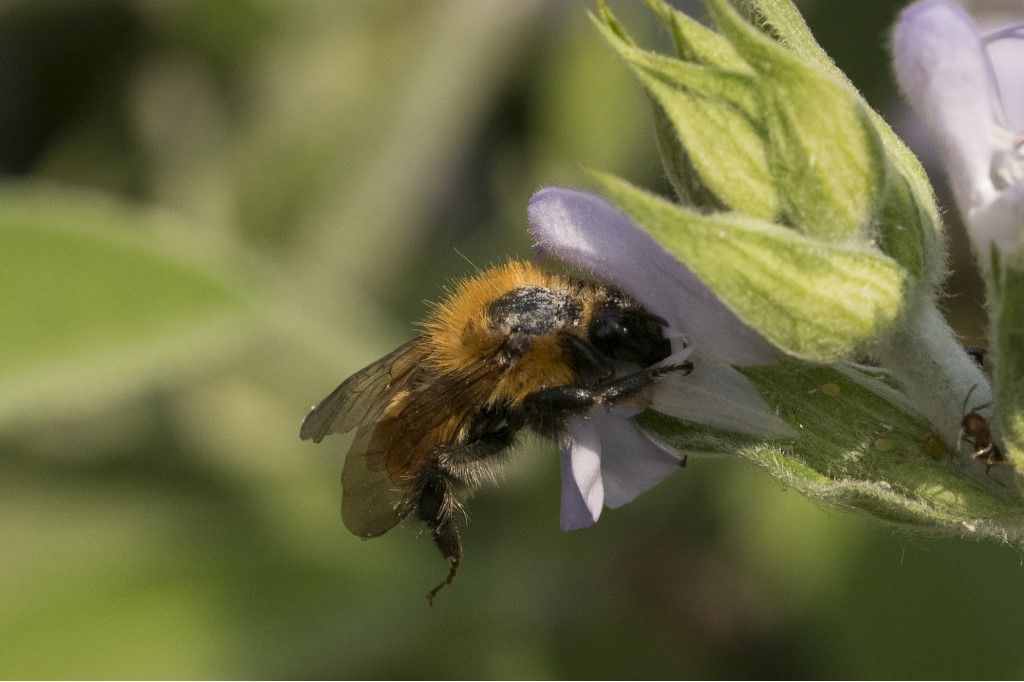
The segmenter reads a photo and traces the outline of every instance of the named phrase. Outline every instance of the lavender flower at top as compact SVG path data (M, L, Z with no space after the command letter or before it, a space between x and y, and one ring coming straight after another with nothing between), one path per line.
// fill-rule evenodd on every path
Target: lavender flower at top
M1015 25L984 36L971 16L952 0L921 0L904 10L894 33L894 55L897 78L908 98L942 144L944 165L951 181L958 205L968 227L969 235L986 268L993 244L1005 255L1017 252L1024 229L1024 137L1018 123L1008 122L999 87L999 78L986 47L996 40L1021 41L1021 56L1015 67L1024 64L1024 27Z

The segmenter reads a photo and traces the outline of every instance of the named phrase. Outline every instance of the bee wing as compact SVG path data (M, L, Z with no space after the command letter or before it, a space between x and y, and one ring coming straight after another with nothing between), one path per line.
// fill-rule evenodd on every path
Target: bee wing
M421 340L418 336L366 367L347 379L317 405L305 418L300 429L300 439L320 442L325 436L335 433L344 433L373 421L386 406L389 398L410 383L418 372L424 354Z
M461 428L487 397L492 373L482 362L458 374L432 378L429 382L412 382L408 387L409 393L390 406L374 423L360 426L346 459L342 474L342 515L346 528L361 537L372 537L385 533L412 511L418 484L417 476L427 461L455 443Z
M368 452L376 425L360 428L346 457L341 477L342 489L342 519L346 528L355 535L366 538L379 536L394 527L411 509L406 499L406 491L394 483L387 469L368 466Z
M472 414L486 402L492 388L494 369L481 361L467 367L458 373L433 378L428 382L418 384L396 410L390 410L378 423L366 457L369 467L384 469L399 476L416 469L419 462L454 444L460 429L468 423Z

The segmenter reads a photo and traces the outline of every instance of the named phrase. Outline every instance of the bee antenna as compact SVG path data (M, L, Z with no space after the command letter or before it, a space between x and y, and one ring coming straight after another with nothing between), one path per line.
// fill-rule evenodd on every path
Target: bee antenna
M966 408L972 394L979 384L975 383L968 392L964 400L961 414L966 416L967 412Z

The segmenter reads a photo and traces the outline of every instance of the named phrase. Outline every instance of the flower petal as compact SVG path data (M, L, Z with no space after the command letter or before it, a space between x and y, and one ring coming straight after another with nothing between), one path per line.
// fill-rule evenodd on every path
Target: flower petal
M570 531L590 527L596 522L596 518L591 514L572 474L571 453L573 442L566 437L561 444L560 460L561 476L561 513L560 526L563 531Z
M696 348L691 358L695 367L690 374L671 373L659 378L652 397L652 409L677 418L741 433L769 437L775 436L792 437L796 435L788 425L772 411L752 382L736 369L707 357L702 348Z
M904 10L894 32L894 59L897 78L904 93L944 146L944 163L963 213L967 214L971 208L987 202L996 194L990 175L993 144L996 133L996 123L1002 116L993 69L974 21L962 8L949 0L921 0Z
M602 452L601 471L604 487L604 504L610 508L617 508L631 501L641 493L651 488L681 467L683 460L674 450L650 437L639 429L634 420L612 414L594 415L600 435Z
M984 38L988 55L993 65L999 90L1005 120L1004 124L1010 131L1024 132L1024 69L1019 68L1024 62L1024 25L1005 26L1012 21L1020 21L1023 14L1019 11L1012 17L1010 11L1001 16L998 12L988 12L977 16L982 27L1002 27L988 34Z
M568 425L566 431L569 442L569 462L573 481L591 518L591 524L599 518L604 500L604 490L601 472L602 445L598 428L592 415L588 414L582 417L571 420Z
M1024 224L1024 185L1018 184L1009 187L998 195L991 203L975 208L966 216L970 231L970 236L979 254L991 253L991 245L995 244L1002 254L1013 254L1019 251L1023 239L1022 228Z
M752 329L744 324L695 276L622 213L603 199L577 190L549 187L535 193L529 203L528 214L534 236L540 249L564 261L588 271L633 297L652 312L665 318L672 328L685 334L691 342L726 362L745 365L766 364L778 358L778 352Z

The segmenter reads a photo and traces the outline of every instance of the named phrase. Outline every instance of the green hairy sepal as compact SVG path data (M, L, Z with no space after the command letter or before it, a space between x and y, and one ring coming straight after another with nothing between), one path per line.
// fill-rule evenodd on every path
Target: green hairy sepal
M945 275L942 229L934 193L919 162L817 44L796 8L787 0L749 0L736 7L727 0L706 0L714 28L705 27L661 0L647 0L673 40L676 55L659 54L640 47L601 0L593 21L642 86L651 103L656 140L676 201L664 199L611 176L594 174L607 197L692 272L743 321L787 356L777 365L739 368L798 436L793 439L759 439L647 412L643 426L683 451L741 455L806 495L897 523L935 531L1019 542L1024 539L1024 514L1014 467L986 468L960 440L960 423L968 393L973 407L993 398L988 379L959 345L934 303ZM1013 270L992 268L1004 294L996 303L1002 324L993 339L997 347L1024 355L1024 277ZM1024 363L1005 359L996 370L1000 404L1014 406L1009 415L1024 415ZM1014 463L1024 461L1024 417L1002 419Z

